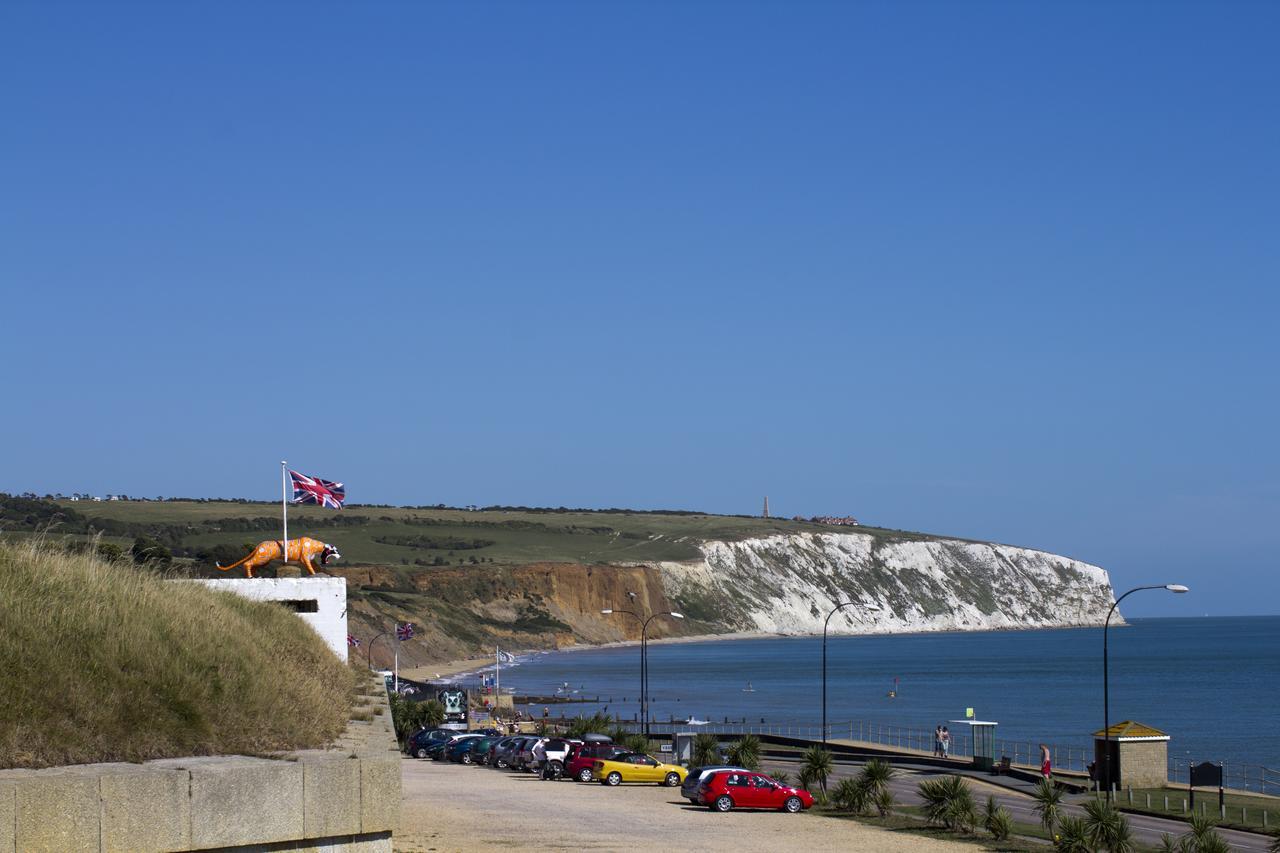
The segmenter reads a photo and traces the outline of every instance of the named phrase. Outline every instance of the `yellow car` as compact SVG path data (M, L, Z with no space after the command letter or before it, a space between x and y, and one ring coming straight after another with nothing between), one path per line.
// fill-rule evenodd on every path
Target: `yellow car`
M624 753L607 760L596 760L593 766L593 774L603 785L616 786L623 782L652 782L669 787L675 787L681 785L688 771L681 766L663 763L646 754L638 753Z

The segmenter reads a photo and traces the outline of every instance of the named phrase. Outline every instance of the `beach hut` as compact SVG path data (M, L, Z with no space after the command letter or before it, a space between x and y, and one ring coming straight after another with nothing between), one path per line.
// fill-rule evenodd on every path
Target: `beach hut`
M1095 743L1095 762L1098 781L1102 787L1117 786L1131 786L1135 788L1162 787L1167 783L1167 759L1169 735L1152 727L1130 720L1126 720L1094 733ZM1106 751L1109 746L1111 754L1110 762L1105 760ZM1106 769L1110 767L1110 779L1106 778Z

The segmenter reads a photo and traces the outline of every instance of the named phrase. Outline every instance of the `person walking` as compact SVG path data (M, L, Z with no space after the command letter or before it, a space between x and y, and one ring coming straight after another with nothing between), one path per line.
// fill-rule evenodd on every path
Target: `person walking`
M949 758L950 740L950 735L947 727L943 726L941 731L940 742L941 740L942 758Z
M1051 777L1051 759L1049 746L1041 742L1040 746L1041 754L1041 772L1045 781L1049 781Z
M942 757L942 728L941 724L935 725L934 738L934 747L933 752L935 757Z
M535 741L531 751L535 771L540 771L545 767L546 761L545 740L540 738Z

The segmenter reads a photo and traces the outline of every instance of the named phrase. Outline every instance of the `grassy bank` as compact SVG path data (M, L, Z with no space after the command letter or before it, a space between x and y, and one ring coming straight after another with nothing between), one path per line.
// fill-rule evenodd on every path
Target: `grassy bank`
M186 583L175 583L133 566L105 563L87 554L72 555L36 540L0 545L0 767L28 767L208 754L255 753L323 745L342 731L350 708L353 676L316 635L285 609Z

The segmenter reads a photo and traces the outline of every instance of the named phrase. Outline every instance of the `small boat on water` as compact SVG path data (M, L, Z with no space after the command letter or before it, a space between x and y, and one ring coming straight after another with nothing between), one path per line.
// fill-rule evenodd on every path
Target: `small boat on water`
M687 725L694 726L703 726L709 724L709 720L698 720L695 716L691 716L686 722Z
M742 692L751 693L756 692L750 681L748 681L746 685L742 690Z

